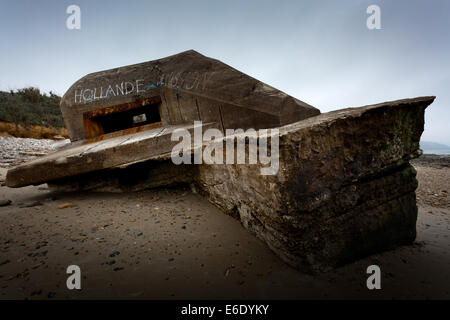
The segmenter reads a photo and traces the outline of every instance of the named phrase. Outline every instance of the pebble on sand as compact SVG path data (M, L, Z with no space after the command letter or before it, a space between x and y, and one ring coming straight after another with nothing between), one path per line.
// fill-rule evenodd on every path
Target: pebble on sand
M0 262L0 266L6 264L10 262L7 258L6 260Z
M28 208L38 206L42 206L42 203L39 201L32 201L34 202L24 203L20 204L19 207L22 208Z
M7 199L0 199L0 207L5 206L7 206L11 204L12 202L11 200Z
M73 204L71 203L67 203L57 206L57 209L61 209L72 208L73 206Z
M120 252L118 251L114 251L108 256L110 257L114 257L120 254Z

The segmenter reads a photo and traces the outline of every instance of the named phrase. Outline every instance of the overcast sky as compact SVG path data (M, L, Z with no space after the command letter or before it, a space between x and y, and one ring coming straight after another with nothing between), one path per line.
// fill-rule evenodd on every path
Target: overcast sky
M128 1L0 0L0 90L18 89L27 86L35 86L46 92L53 91L61 96L77 80L88 73L156 59L190 49L220 60L254 77L318 108L323 112L345 107L353 107L397 99L436 94L437 99L426 112L426 129L422 139L450 144L450 0L425 1L405 0L349 0L345 1L325 0L267 1L263 0L153 1ZM366 25L367 6L377 4L381 9L381 30L369 30ZM75 4L81 8L81 30L66 29L67 6Z

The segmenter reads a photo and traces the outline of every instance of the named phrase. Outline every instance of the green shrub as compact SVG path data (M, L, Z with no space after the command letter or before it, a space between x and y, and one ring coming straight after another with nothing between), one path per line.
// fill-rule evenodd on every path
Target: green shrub
M64 121L60 110L59 105L61 98L51 92L48 94L41 94L38 88L29 87L17 90L18 91L4 92L0 91L0 121L11 122L17 125L21 124L27 128L32 125L38 125L46 127L63 128L65 127Z

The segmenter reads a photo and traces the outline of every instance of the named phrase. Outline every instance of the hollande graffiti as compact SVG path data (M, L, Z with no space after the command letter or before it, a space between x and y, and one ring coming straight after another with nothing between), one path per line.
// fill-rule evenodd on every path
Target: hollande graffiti
M108 99L112 97L134 94L144 93L150 90L165 86L176 89L193 90L205 90L207 81L210 75L206 73L202 75L196 72L192 73L187 73L184 78L180 73L172 73L169 75L162 75L159 81L156 82L143 79L139 79L131 81L123 81L120 83L115 83L93 88L81 89L75 89L74 100L75 104L84 104L93 102L99 100Z

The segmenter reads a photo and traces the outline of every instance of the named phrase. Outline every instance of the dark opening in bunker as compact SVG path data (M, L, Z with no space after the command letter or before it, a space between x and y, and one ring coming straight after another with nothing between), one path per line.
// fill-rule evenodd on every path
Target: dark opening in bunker
M94 121L103 129L103 133L108 133L126 129L152 123L160 122L161 120L158 109L158 106L153 104L154 105L145 105L139 108L109 114L95 117L90 119Z
M88 138L93 138L105 134L121 131L130 131L126 129L140 128L150 128L155 127L161 124L160 109L161 100L160 97L156 97L149 99L145 99L129 103L92 111L84 113L84 125L87 132Z

